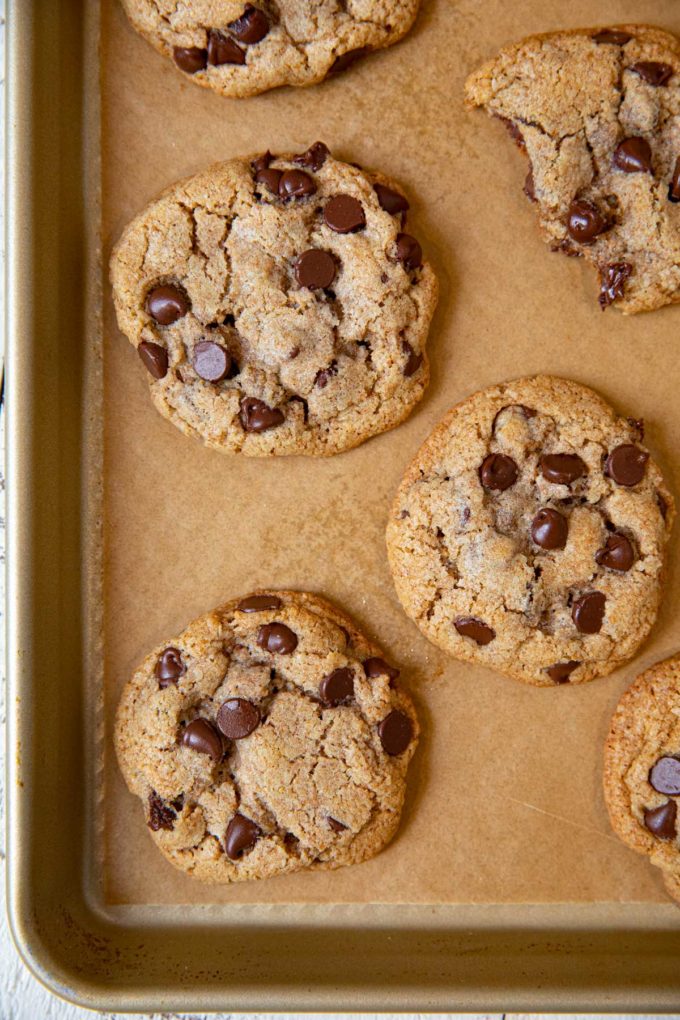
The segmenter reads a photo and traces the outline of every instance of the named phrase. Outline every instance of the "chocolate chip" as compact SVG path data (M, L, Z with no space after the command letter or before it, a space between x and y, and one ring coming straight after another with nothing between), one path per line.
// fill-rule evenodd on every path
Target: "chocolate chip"
M406 750L413 738L413 725L411 719L404 713L398 710L393 710L378 724L378 734L384 750L389 756L398 756Z
M634 37L629 33L614 29L603 29L591 37L596 44L610 44L622 46L628 42Z
M676 828L677 806L675 802L669 800L663 805L654 809L644 809L644 822L647 829L655 836L660 839L671 840L675 838L676 834Z
M567 227L568 232L573 239L582 244L586 244L590 242L597 236L607 230L609 225L606 219L600 212L595 204L585 199L572 201L568 214Z
M347 830L347 826L341 822L330 816L328 816L327 820L330 828L336 833L340 833Z
M300 286L313 290L327 288L333 283L336 273L336 265L333 256L323 249L309 249L300 255L295 264L295 276Z
M289 654L293 652L297 646L298 639L295 633L288 627L281 623L270 623L260 627L257 636L257 644L261 647L272 653L283 654Z
M623 572L629 571L635 561L635 555L633 547L629 540L623 535L619 533L614 533L608 536L604 547L597 551L595 557L596 562L600 565L616 571Z
M322 679L319 685L319 695L324 704L334 707L351 698L354 693L354 671L347 667L341 667L334 670Z
M665 63L653 61L642 61L631 65L628 69L636 74L651 85L657 87L666 85L674 72L672 67Z
M325 388L331 378L338 374L338 370L337 361L334 359L328 367L320 370L316 374L314 382L317 387L321 389Z
M269 610L275 610L281 607L282 603L281 599L277 595L264 594L260 595L253 595L246 597L239 602L236 608L241 612L248 613L259 612Z
M206 719L198 718L189 723L185 728L182 734L181 741L184 746L203 754L207 754L216 761L220 761L223 755L223 747L221 737L211 722Z
M208 35L208 63L217 66L226 64L237 65L244 65L246 61L245 51L230 37L225 35L219 31L212 29Z
M324 210L324 220L327 226L337 233L344 234L357 231L363 228L366 222L363 208L360 202L352 196L344 194L333 196L326 204Z
M605 474L618 484L627 487L632 487L641 482L644 476L649 455L646 451L632 444L621 444L610 452L605 463Z
M264 402L256 398L245 397L241 400L239 415L242 427L247 432L262 432L281 425L285 419L281 410L277 408L271 408Z
M407 340L402 340L402 349L406 357L406 362L403 369L403 375L408 378L414 375L422 365L423 361L423 355L414 351L411 345Z
M256 183L263 184L267 189L271 193L278 196L280 183L283 176L283 171L275 168L261 168L255 174L255 179Z
M383 659L379 657L371 657L363 662L364 671L367 678L374 678L378 676L385 675L391 680L395 680L399 677L400 673L399 669L390 665Z
M419 268L422 264L422 249L420 244L416 238L404 233L398 233L396 240L396 260L403 265L405 269L411 271Z
M184 291L177 286L165 284L154 287L148 292L145 303L148 314L160 325L170 325L185 315L190 307L188 299Z
M370 52L370 47L360 47L349 51L337 57L328 72L327 77L342 72L358 60Z
M574 454L558 454L542 455L539 461L540 470L546 480L555 484L569 485L585 474L587 469L585 464L579 456Z
M457 631L460 635L471 639L480 646L484 646L488 644L495 638L496 634L492 628L482 621L473 617L459 617L454 620L454 625Z
M269 20L263 11L249 4L245 8L242 15L227 25L228 29L233 36L241 42L247 45L251 45L259 42L267 35L270 29Z
M680 757L672 756L662 756L656 762L649 772L649 781L651 785L657 792L672 796L680 796Z
M285 847L290 851L295 852L298 847L300 842L299 838L292 833L288 832L283 836L283 842Z
M510 119L500 115L496 115L498 119L502 121L508 133L517 146L522 152L526 152L526 147L522 133L518 126Z
M149 814L148 827L153 831L159 831L160 829L169 830L173 830L176 813L154 790L149 794L148 801Z
M672 177L669 186L669 200L674 203L680 202L680 157L678 157L676 161Z
M232 860L237 860L247 851L253 848L262 834L258 825L250 819L237 812L231 819L226 829L225 842L225 850L228 857Z
M268 168L275 157L268 149L265 153L255 158L251 163L252 172L255 174L260 171Z
M499 491L504 491L514 485L518 476L518 469L514 460L505 454L492 453L485 458L479 469L480 482L485 489Z
M278 191L280 197L285 201L295 199L308 197L316 192L317 188L316 184L311 176L304 171L300 170L286 170L283 173L279 182Z
M598 300L603 310L616 300L622 298L624 294L624 285L633 272L633 268L630 264L622 262L605 265L601 270L601 287Z
M328 147L322 141L316 141L306 152L297 155L293 157L293 162L298 165L307 166L314 171L318 171L325 162L330 153Z
M238 740L246 737L256 729L260 722L260 711L256 704L241 698L231 698L224 702L219 708L217 716L217 725L222 733L231 740Z
M584 594L573 603L572 610L572 619L578 631L585 634L594 634L600 631L603 623L606 599L604 593L593 591Z
M137 349L138 354L149 374L157 380L161 379L167 374L168 366L168 353L166 349L160 345L150 341L142 341L139 345Z
M532 202L536 202L537 200L535 189L535 182L532 169L530 168L526 176L523 188L523 191L527 198Z
M154 672L155 676L159 683L159 688L165 688L171 684L176 683L181 676L186 673L186 666L182 659L180 650L175 647L167 647L160 654L155 665Z
M194 346L192 362L195 372L203 379L210 382L218 382L227 375L231 367L231 357L224 347L212 341L201 341Z
M548 675L556 684L563 684L568 683L572 672L581 664L579 661L570 660L570 661L555 664L545 669Z
M566 545L568 533L568 520L556 510L549 508L541 508L533 518L530 531L532 539L538 546L547 550L563 549Z
M188 74L193 74L206 68L208 59L207 49L195 47L184 48L180 47L174 47L173 52L173 57L178 68Z
M376 183L373 188L378 200L380 207L385 211L392 215L399 213L405 212L410 208L409 203L403 195L396 191L382 184Z
M623 140L614 151L613 162L614 167L626 173L652 172L652 154L650 145L644 137L634 136Z

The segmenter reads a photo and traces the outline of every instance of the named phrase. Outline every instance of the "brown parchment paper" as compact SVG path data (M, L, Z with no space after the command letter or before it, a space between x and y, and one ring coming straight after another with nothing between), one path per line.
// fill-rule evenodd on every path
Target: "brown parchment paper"
M660 873L617 841L610 830L601 791L601 749L611 713L623 690L644 667L680 648L678 549L680 530L672 543L670 580L658 625L638 658L611 677L578 688L534 689L479 668L450 661L426 641L398 607L383 545L387 511L402 472L436 421L454 403L480 387L523 374L551 371L593 386L621 412L646 419L648 443L663 466L676 496L680 490L680 403L677 396L680 307L629 318L597 308L595 275L588 266L547 252L522 189L526 166L499 124L461 108L465 74L506 43L535 32L625 21L648 21L680 33L678 0L426 0L414 31L398 46L373 56L334 80L310 89L286 89L248 100L227 100L187 83L131 28L116 0L102 0L102 140L104 273L112 245L127 221L168 184L216 160L267 149L299 151L321 138L341 157L383 170L403 184L412 203L410 222L440 276L441 300L431 331L432 382L424 400L407 423L351 452L327 460L295 458L257 461L211 453L161 419L151 404L139 359L116 327L108 286L104 283L104 668L107 729L104 754L102 884L106 903L437 903L664 902ZM151 645L175 634L194 616L257 586L302 588L325 594L349 611L401 667L419 707L424 733L411 773L404 823L393 845L371 862L355 867L224 887L196 884L163 861L145 830L138 801L127 793L117 768L111 739L113 716L122 685Z

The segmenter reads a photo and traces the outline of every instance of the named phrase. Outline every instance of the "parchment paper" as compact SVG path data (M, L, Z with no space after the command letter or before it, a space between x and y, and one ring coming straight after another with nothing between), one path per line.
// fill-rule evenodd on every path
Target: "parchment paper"
M431 331L432 384L409 422L349 453L329 459L248 460L210 452L163 420L152 407L140 361L116 327L107 283L104 289L105 446L104 665L107 726L103 780L103 886L107 903L279 902L528 903L567 901L665 901L659 873L617 840L610 831L601 790L601 750L610 715L622 691L643 668L680 647L678 560L680 534L675 536L668 589L658 624L640 656L615 675L582 687L536 690L482 669L454 662L431 646L401 611L392 587L384 545L386 514L402 472L433 425L451 405L482 386L536 371L562 374L597 388L621 412L646 419L647 440L678 494L680 419L677 377L680 307L629 318L597 308L595 272L578 261L549 253L538 234L533 211L521 191L527 167L499 124L461 108L465 74L504 44L536 31L641 20L680 32L678 0L525 0L425 0L416 28L399 46L372 56L343 76L311 89L286 89L248 100L227 100L187 83L131 28L116 0L102 0L104 262L125 223L168 184L219 159L263 150L300 151L320 138L339 156L382 170L402 183L412 203L410 222L440 276L441 300ZM350 612L399 665L417 701L424 732L411 772L404 821L396 841L381 856L361 866L225 887L200 885L165 864L146 832L139 803L123 786L111 740L113 714L123 683L152 645L177 633L194 616L256 586L302 588L322 593Z

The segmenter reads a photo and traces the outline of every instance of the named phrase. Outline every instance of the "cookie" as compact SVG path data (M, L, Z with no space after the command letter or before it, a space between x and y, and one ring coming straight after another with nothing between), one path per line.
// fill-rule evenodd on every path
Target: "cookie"
M600 280L599 303L603 309L614 303L624 314L651 310L680 300L680 52L680 42L666 31L642 25L627 25L607 28L566 31L531 37L507 48L469 77L465 87L468 105L480 106L506 123L513 139L529 158L530 167L524 191L535 205L542 231L552 250L586 258L598 269Z
M207 613L147 656L124 689L116 717L115 740L120 765L130 791L141 799L149 832L165 857L178 868L203 881L224 883L268 877L309 868L334 868L363 861L377 854L396 833L403 802L407 767L417 744L418 725L411 699L397 683L399 672L344 614L316 595L286 591L259 591Z
M618 417L596 393L576 383L555 377L539 376L490 387L456 405L433 430L405 475L395 499L387 531L388 552L397 592L405 610L430 640L458 659L480 663L524 682L540 686L586 682L609 673L635 653L655 622L661 596L665 549L674 516L673 501L658 468L643 444L643 422Z
M680 903L680 655L653 665L640 676L622 697L614 714L605 747L604 776L604 793L612 825L619 837L637 852L648 855L653 864L662 869L666 888Z
M161 53L172 60L177 68L190 80L226 96L242 97L254 95L282 85L308 86L342 71L371 51L392 45L407 33L415 20L420 0L268 0L245 4L240 0L193 0L180 4L161 0L123 0L123 6L134 27Z
M298 155L238 158L214 166L170 188L128 226L111 256L111 277L118 323L140 356L157 410L184 432L221 451L257 456L284 454L328 455L348 449L404 420L422 396L430 375L424 346L437 295L437 282L417 240L404 229L409 204L399 187L386 178L332 158L323 142Z

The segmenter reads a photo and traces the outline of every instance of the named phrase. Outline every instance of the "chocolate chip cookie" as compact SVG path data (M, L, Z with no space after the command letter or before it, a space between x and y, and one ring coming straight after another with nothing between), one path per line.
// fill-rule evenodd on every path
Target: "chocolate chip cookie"
M190 0L181 4L164 0L123 0L123 5L134 27L160 52L171 59L179 70L197 84L227 96L246 97L283 85L311 85L342 71L371 51L392 45L404 36L413 25L421 0L259 0L254 4L236 0Z
M535 204L543 234L554 251L587 258L598 270L600 279L599 303L603 309L614 303L624 314L649 310L680 301L680 41L665 31L644 25L627 25L536 35L504 50L469 77L465 88L469 106L481 106L505 123L517 145L528 155L530 169L525 186L527 197Z
M130 790L142 800L147 827L165 857L178 868L206 882L227 882L268 877L307 868L333 868L366 860L379 852L395 834L403 802L407 767L417 744L418 724L411 700L398 683L399 672L344 614L316 595L285 591L259 591L207 613L148 656L125 687L117 713L115 739L120 765Z
M306 454L327 455L348 449L404 420L423 395L429 374L425 343L437 295L437 281L416 239L404 228L409 203L401 188L386 178L333 158L319 141L298 155L275 156L268 152L219 164L171 187L128 226L111 257L111 278L119 326L139 353L157 410L184 432L219 450L249 455Z
M481 663L524 682L542 686L584 682L609 673L635 653L655 622L661 595L665 550L674 514L673 501L658 468L643 444L643 422L618 417L598 395L579 384L555 377L539 376L498 385L476 393L452 409L429 436L408 470L397 493L387 531L388 552L398 595L405 610L429 639L457 658Z
M652 863L662 869L667 890L680 902L680 655L656 664L641 675L623 696L614 714L605 748L604 791L612 825L618 836L637 852L648 855Z

